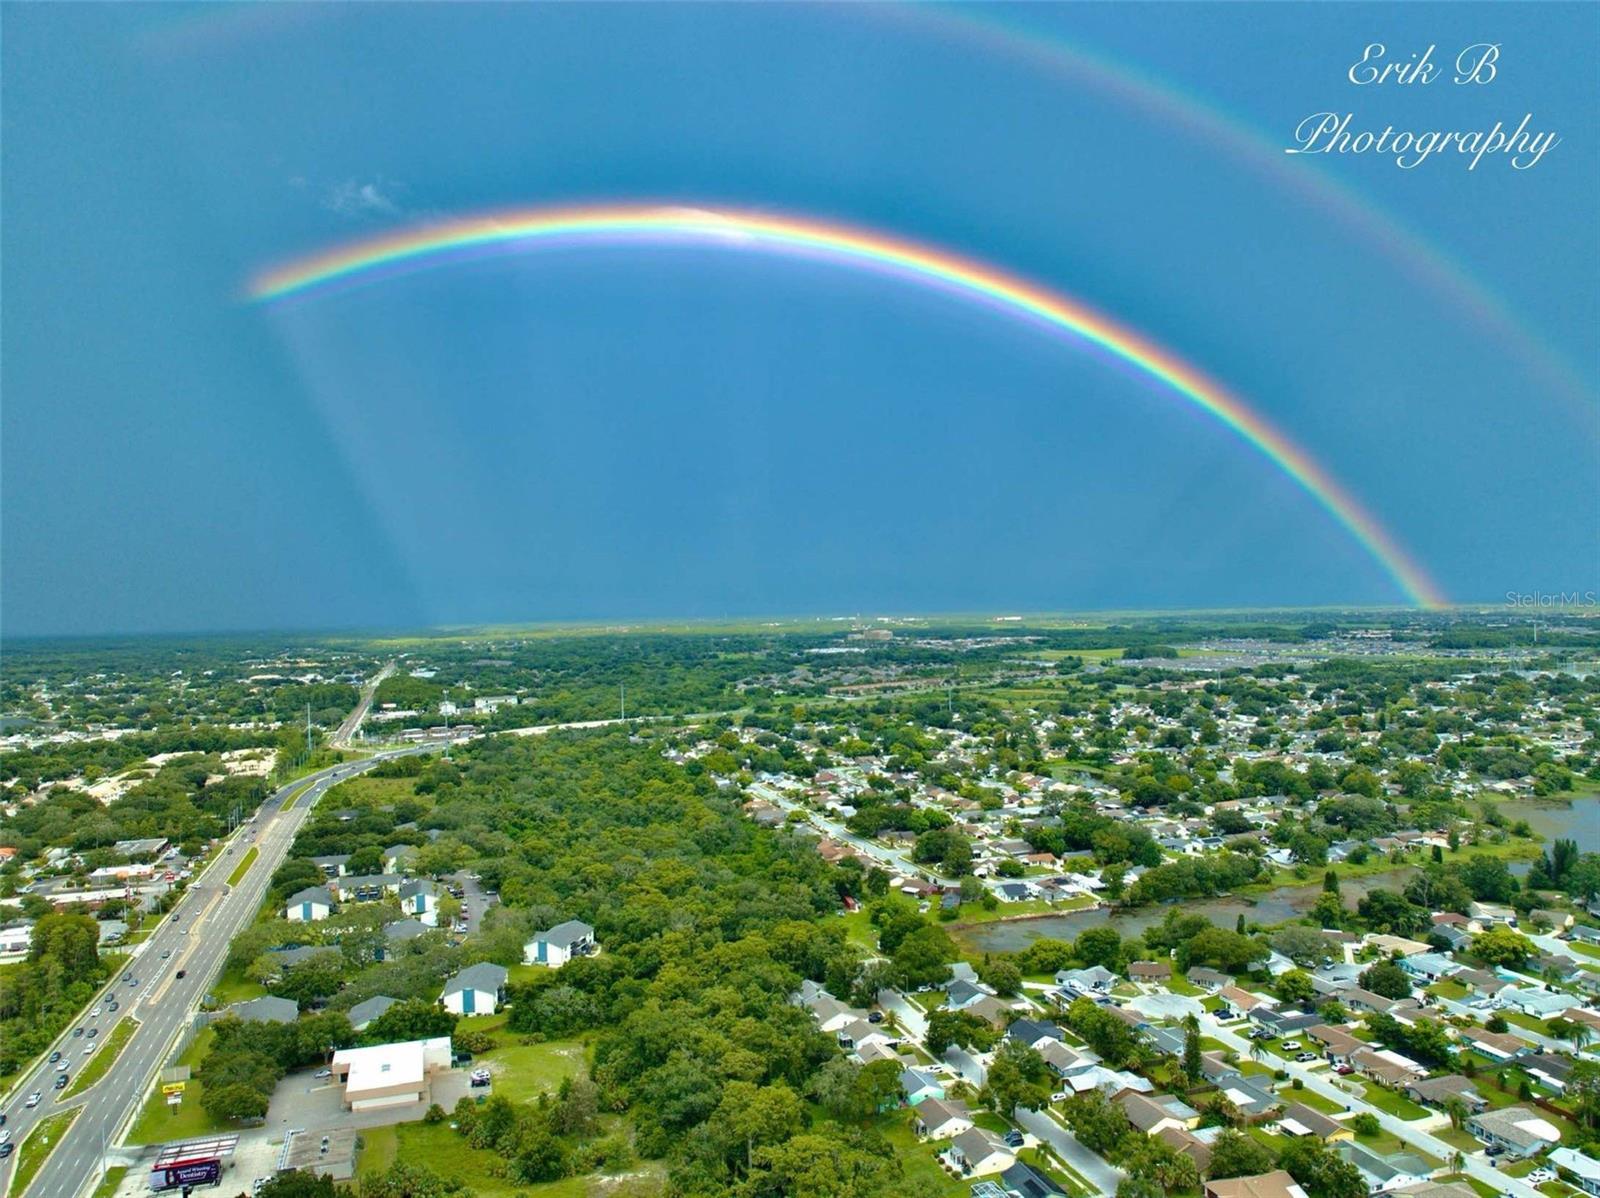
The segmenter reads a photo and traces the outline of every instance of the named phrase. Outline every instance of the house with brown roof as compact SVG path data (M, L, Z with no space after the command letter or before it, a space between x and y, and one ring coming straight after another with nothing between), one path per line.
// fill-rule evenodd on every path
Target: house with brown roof
M1520 1055L1534 1051L1532 1045L1507 1033L1495 1033L1479 1027L1463 1027L1457 1032L1460 1039L1474 1049L1498 1061L1508 1061Z
M1476 1090L1473 1082L1464 1076L1455 1074L1445 1076L1417 1078L1405 1084L1404 1091L1412 1100L1425 1105L1444 1108L1452 1098L1461 1100L1469 1114L1477 1114L1488 1106L1487 1100Z
M1367 1049L1368 1045L1342 1028L1327 1024L1319 1024L1307 1030L1306 1034L1308 1038L1323 1046L1325 1055L1329 1062L1336 1066L1350 1063L1352 1057L1355 1053Z
M1288 1106L1278 1120L1278 1128L1284 1135L1297 1136L1313 1135L1327 1143L1354 1139L1354 1132L1351 1127L1301 1103L1295 1103Z
M1307 1198L1305 1192L1285 1170L1276 1170L1269 1173L1254 1176L1206 1181L1204 1188L1205 1198Z
M1128 964L1128 976L1132 981L1166 981L1172 977L1171 961L1135 961Z
M1352 1055L1351 1062L1357 1072L1383 1085L1396 1088L1404 1086L1417 1076L1426 1072L1421 1066L1412 1062L1408 1063L1397 1054L1371 1049L1364 1049Z
M1135 1129L1149 1135L1170 1128L1192 1129L1199 1125L1200 1113L1175 1096L1164 1094L1145 1095L1129 1092L1119 1095L1115 1100Z
M1191 1159L1202 1177L1209 1168L1212 1155L1211 1146L1188 1130L1174 1127L1166 1127L1154 1135L1175 1151Z
M1272 1005L1274 1001L1244 990L1235 985L1225 985L1217 991L1217 996L1235 1010L1246 1014L1261 1005Z

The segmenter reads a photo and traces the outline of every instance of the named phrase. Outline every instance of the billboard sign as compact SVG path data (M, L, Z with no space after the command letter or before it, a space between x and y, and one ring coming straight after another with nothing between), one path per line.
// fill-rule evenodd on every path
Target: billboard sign
M187 1163L158 1170L152 1176L153 1188L159 1190L190 1186L217 1184L220 1180L221 1161L214 1159Z

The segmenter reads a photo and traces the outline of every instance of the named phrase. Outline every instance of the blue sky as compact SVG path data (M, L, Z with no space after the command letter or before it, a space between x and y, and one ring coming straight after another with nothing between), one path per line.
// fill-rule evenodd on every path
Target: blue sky
M2 627L10 634L862 611L1102 608L1396 602L1395 585L1328 515L1220 426L1102 358L952 299L829 266L686 248L605 248L511 256L273 310L238 300L253 271L320 247L442 217L503 206L658 199L772 209L871 226L978 257L1082 298L1224 380L1340 478L1458 601L1600 585L1596 422L1450 295L1420 283L1391 255L1205 139L1043 63L904 8L610 4L578 6L6 6L4 20ZM1292 160L1398 217L1487 286L1594 400L1600 355L1594 6L1036 6L964 10L1123 63L1229 111L1283 145L1306 113L1353 110L1357 127L1471 130L1532 115L1564 141L1532 171L1439 158L1409 172L1375 156ZM1502 42L1501 77L1490 87L1352 88L1343 71L1374 38L1402 51Z

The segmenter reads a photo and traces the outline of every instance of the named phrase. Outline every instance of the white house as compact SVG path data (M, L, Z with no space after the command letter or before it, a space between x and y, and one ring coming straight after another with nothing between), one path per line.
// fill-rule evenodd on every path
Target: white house
M596 947L593 927L576 920L568 920L547 930L539 932L524 946L524 963L545 965L551 968L559 968L574 957L590 954Z
M403 912L430 927L437 927L439 906L438 889L432 881L425 879L408 881L400 886L398 894Z
M341 1050L335 1053L331 1066L334 1080L343 1087L342 1101L345 1109L355 1112L422 1103L429 1100L433 1076L449 1069L451 1061L451 1041L448 1036L428 1039Z
M965 1176L976 1176L1001 1172L1015 1164L1015 1154L1000 1139L984 1129L972 1127L954 1137L948 1151L949 1162Z
M333 909L333 899L326 887L309 887L289 896L285 906L285 919L292 922L310 922L328 918Z
M974 1127L970 1112L963 1101L929 1098L917 1105L916 1132L920 1138L934 1140L952 1138Z
M446 1009L458 1015L489 1014L498 1011L509 972L503 967L490 963L482 963L463 970L446 983L440 1000Z

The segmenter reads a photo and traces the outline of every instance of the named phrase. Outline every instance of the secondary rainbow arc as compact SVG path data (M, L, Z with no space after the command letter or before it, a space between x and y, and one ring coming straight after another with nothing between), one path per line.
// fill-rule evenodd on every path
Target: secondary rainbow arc
M762 252L827 258L855 268L882 271L974 300L1094 345L1161 384L1222 423L1299 485L1369 553L1412 603L1428 608L1446 606L1446 598L1422 568L1344 486L1243 400L1168 349L1073 298L989 264L873 230L814 219L741 210L658 205L609 205L521 210L456 219L355 242L268 270L255 277L248 294L256 301L270 302L441 265L475 252L590 240L647 239Z

